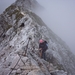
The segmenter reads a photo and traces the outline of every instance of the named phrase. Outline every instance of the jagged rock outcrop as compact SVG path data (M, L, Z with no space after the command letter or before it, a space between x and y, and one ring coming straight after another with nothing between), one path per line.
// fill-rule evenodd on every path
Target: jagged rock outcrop
M4 13L0 15L0 28L1 26L0 33L1 31L0 36L1 36L0 39L0 75L75 75L75 57L70 51L67 45L56 35L49 29L41 19L42 18L38 17L35 13L33 13L33 5L37 4L36 1L32 0L17 0L16 2L6 9ZM40 38L42 38L48 41L48 44L49 48L46 53L47 59L46 59L47 61L44 60L39 57L38 46L39 42L38 42ZM29 5L30 2L32 6ZM32 8L30 8L31 6Z

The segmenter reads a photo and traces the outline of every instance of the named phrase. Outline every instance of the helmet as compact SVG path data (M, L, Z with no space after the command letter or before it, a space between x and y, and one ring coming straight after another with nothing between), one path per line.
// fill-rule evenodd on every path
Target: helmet
M40 38L39 43L43 43L45 41L41 39Z

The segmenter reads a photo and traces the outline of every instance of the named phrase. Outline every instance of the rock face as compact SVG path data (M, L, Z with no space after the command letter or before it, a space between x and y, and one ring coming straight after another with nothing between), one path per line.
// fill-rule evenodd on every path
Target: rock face
M42 8L40 9L44 8L35 0L18 0L13 4L19 7L21 9L19 10L25 11L25 9L34 11L39 8Z
M38 4L35 0L17 0L16 2L6 9L4 13L0 15L0 48L0 75L75 75L75 57L70 51L67 45L56 35L49 29L41 19L42 18L38 17L34 12L33 14L33 9L30 9L31 5L27 3L31 3L32 6ZM41 37L42 38L48 41L48 47L49 47L47 51L46 52L46 61L40 58L39 56L38 45L39 47L39 42L38 42ZM24 7L22 6L25 5Z

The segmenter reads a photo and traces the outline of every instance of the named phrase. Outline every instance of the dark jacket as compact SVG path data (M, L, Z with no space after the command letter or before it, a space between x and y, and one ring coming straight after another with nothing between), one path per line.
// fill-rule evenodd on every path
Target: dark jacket
M45 40L44 42L39 44L39 48L42 48L42 50L44 53L47 49L47 44L46 46L47 42Z

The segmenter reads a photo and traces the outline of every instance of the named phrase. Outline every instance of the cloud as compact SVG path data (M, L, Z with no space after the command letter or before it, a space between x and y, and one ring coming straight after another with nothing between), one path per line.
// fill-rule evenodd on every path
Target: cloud
M65 41L70 48L73 53L75 52L75 45L74 47L75 43L75 0L37 0L44 8L45 6L45 11L41 12L38 12L38 14L48 26L52 31L58 35L61 39Z

